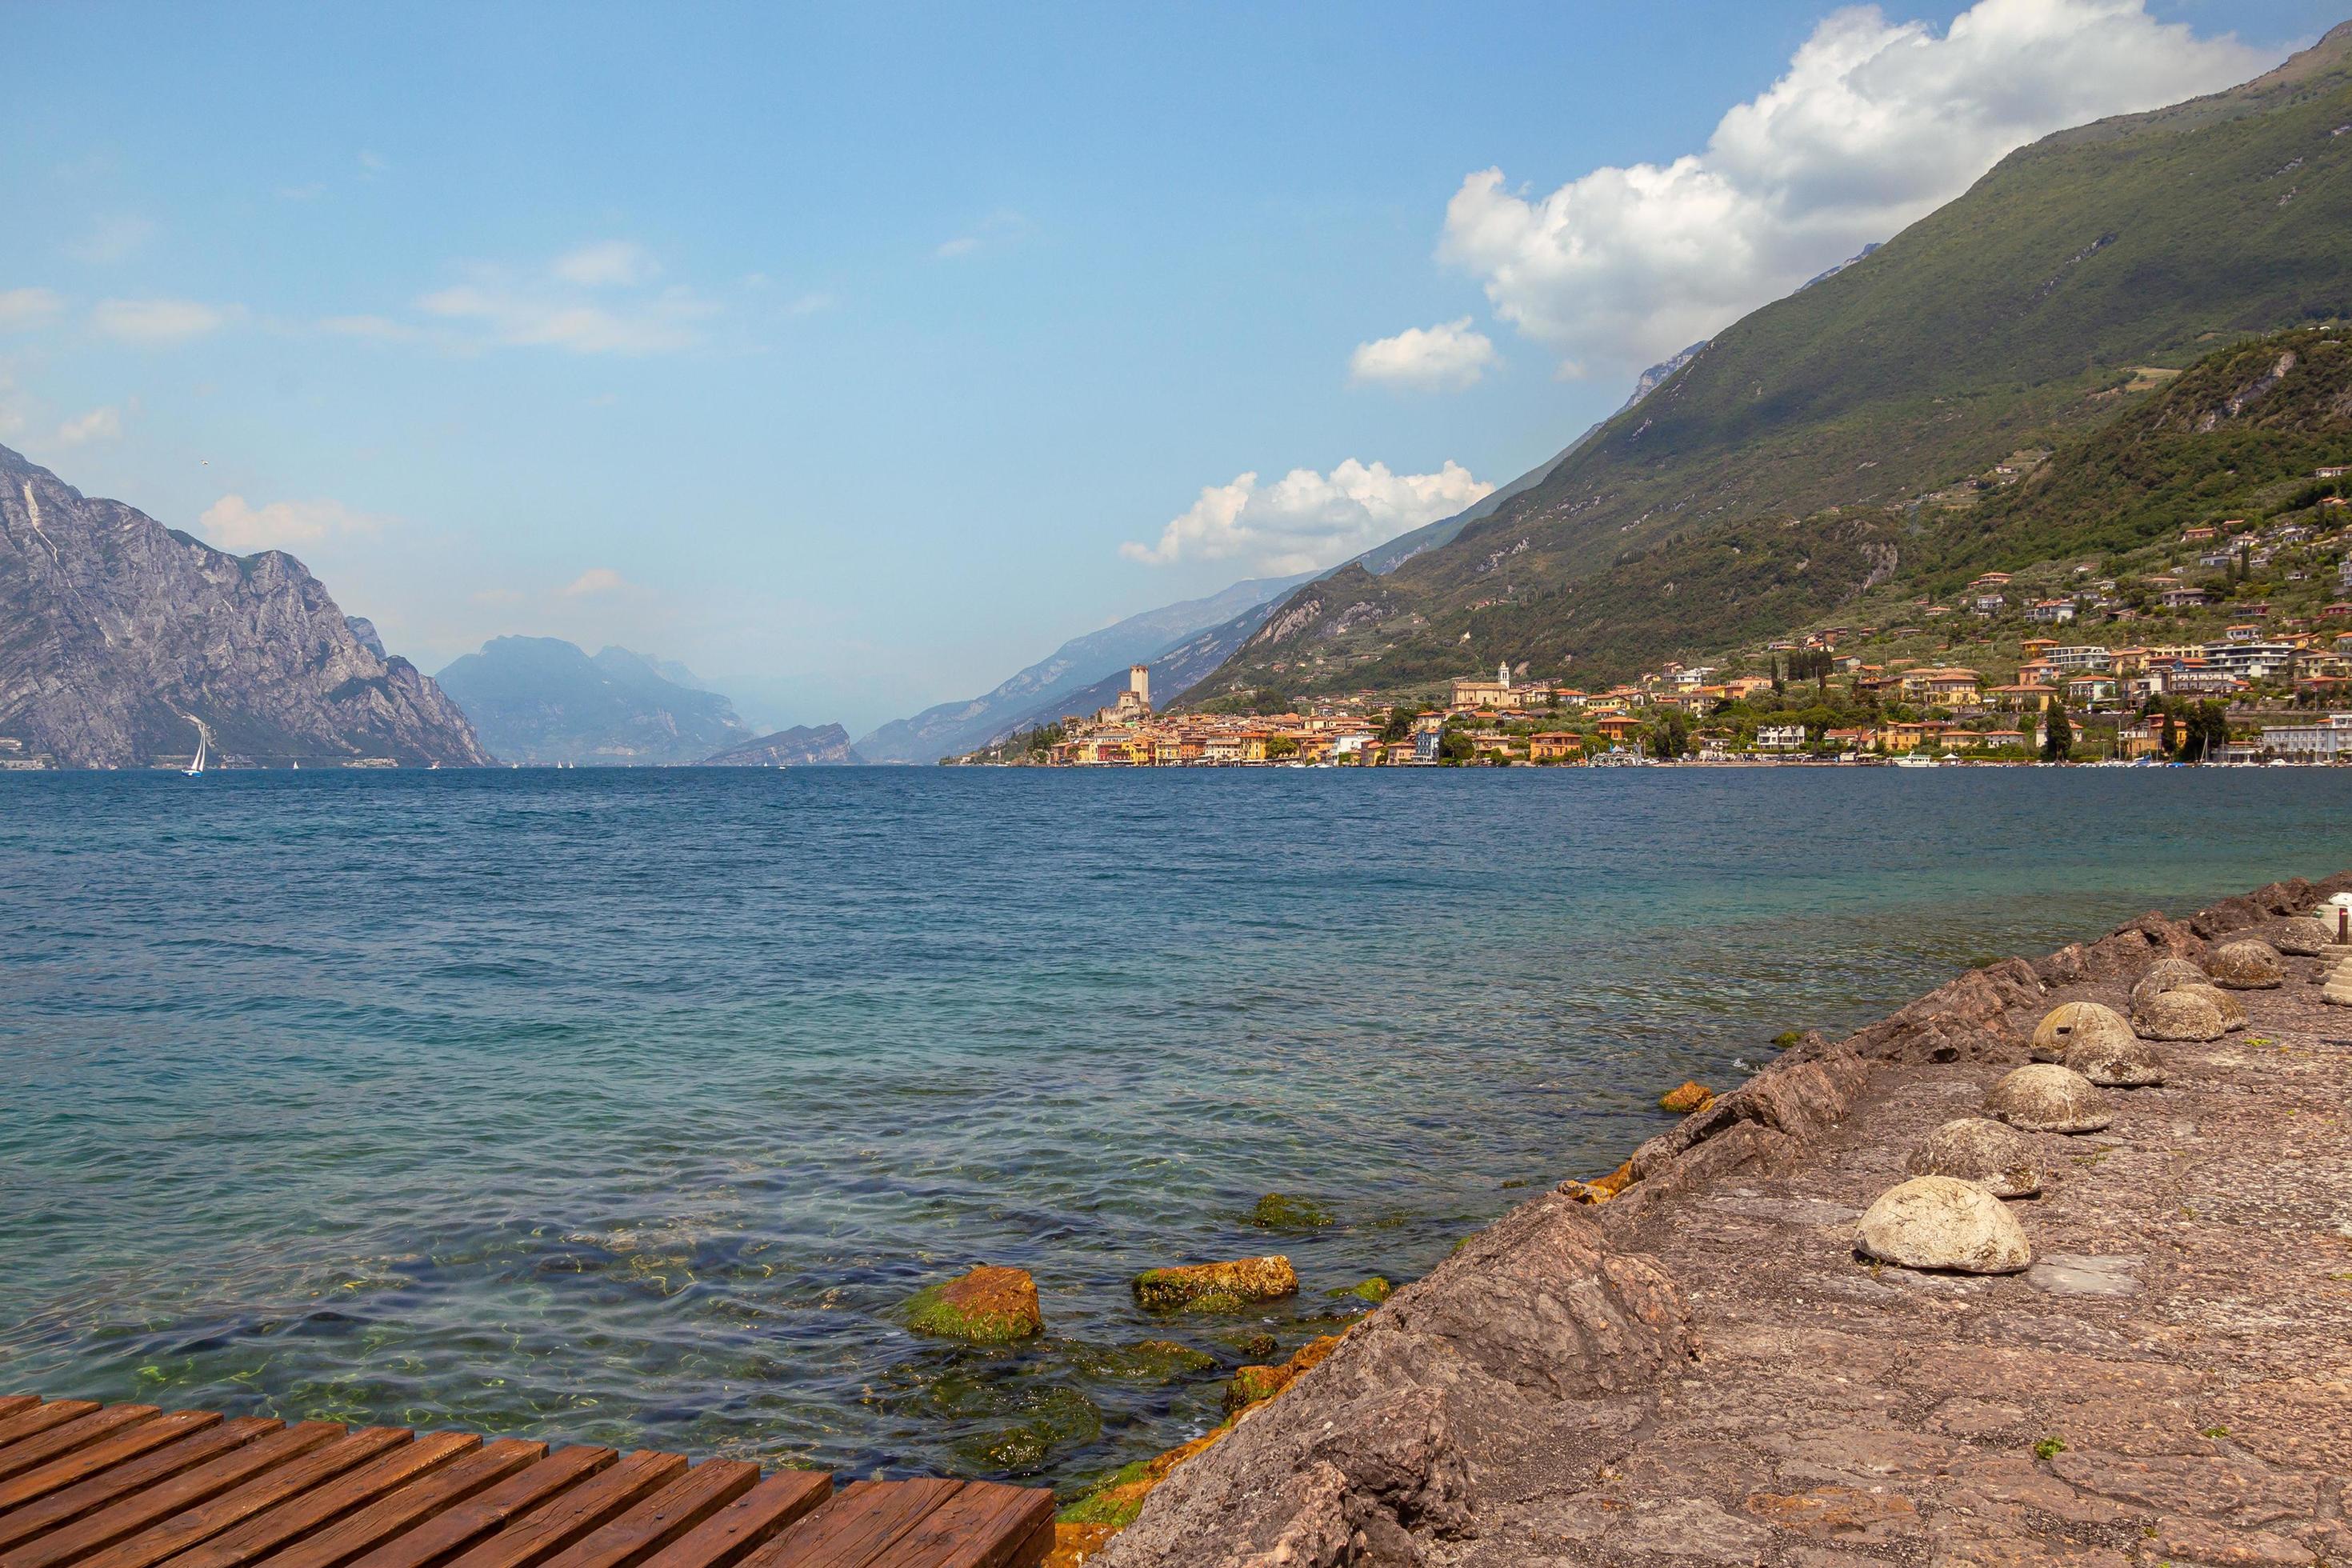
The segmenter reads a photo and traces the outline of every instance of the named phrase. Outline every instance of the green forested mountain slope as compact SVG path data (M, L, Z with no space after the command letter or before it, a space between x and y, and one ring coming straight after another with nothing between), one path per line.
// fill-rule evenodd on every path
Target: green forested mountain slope
M1992 519L1985 509L1933 509L1894 524L1885 510L1983 472L2014 449L2063 445L2147 398L2161 383L2137 367L2183 367L2231 342L2299 322L2352 317L2352 24L2267 77L2217 97L2064 132L2011 155L1968 193L1840 274L1738 322L1654 395L1613 421L1528 493L1362 592L1342 574L1299 591L1195 696L1267 687L1296 691L1389 687L1526 659L1541 674L1566 674L1565 658L1612 668L1722 633L1696 605L1738 605L1741 622L1826 607L1925 556L1958 556Z

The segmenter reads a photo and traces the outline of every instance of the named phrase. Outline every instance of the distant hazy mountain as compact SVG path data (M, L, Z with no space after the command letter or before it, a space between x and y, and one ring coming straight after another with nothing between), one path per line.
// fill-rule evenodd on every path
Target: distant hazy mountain
M620 647L606 647L592 658L568 640L506 636L451 663L437 678L494 752L505 760L530 764L646 765L690 763L750 738L750 731L724 696L683 684L665 674L660 662Z
M838 723L815 727L797 726L740 743L701 760L703 766L779 767L856 764L864 759L852 747L846 731Z
M1214 595L1140 613L1069 642L975 699L938 705L910 718L885 724L856 742L859 758L871 763L926 763L974 749L1025 725L1028 716L1070 700L1114 673L1122 679L1129 665L1156 658L1175 643L1282 595L1311 576L1245 581Z
M409 664L361 639L323 585L293 556L274 550L241 557L224 552L118 501L86 497L17 454L0 447L0 733L67 766L132 767L195 752L200 724L222 763L391 759L404 764L475 764L489 760L457 707Z

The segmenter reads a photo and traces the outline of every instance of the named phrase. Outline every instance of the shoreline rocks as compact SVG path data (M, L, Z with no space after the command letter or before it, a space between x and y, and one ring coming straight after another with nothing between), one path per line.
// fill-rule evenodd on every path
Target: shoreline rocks
M1258 1258L1153 1269L1137 1276L1131 1287L1135 1301L1146 1310L1223 1312L1243 1311L1251 1306L1297 1294L1298 1279L1287 1256L1269 1255Z
M1680 1085L1664 1092L1658 1099L1659 1109L1677 1114L1691 1114L1706 1109L1716 1099L1715 1092L1693 1080L1686 1080Z
M2029 1043L2029 1053L2034 1061L2063 1063L2074 1049L2084 1044L2127 1041L2133 1037L2130 1025L2112 1009L2090 1001L2063 1004L2042 1017Z
M956 1279L919 1291L902 1309L908 1327L919 1333L985 1344L1012 1342L1041 1333L1044 1326L1035 1283L1028 1272L1020 1268L981 1265Z

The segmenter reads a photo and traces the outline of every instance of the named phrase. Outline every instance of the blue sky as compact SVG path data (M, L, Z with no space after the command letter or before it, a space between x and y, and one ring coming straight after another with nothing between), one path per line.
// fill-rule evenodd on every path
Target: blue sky
M12 90L0 106L0 181L13 217L0 261L0 437L89 492L117 496L231 549L283 544L428 670L505 630L622 644L691 664L763 721L870 723L986 687L1076 632L1249 575L1323 563L1507 481L1621 402L1633 371L1952 195L2009 146L2054 125L2238 79L2341 18L2301 0L2000 0L1856 12L1747 0L1725 5L660 7L18 5L8 11Z

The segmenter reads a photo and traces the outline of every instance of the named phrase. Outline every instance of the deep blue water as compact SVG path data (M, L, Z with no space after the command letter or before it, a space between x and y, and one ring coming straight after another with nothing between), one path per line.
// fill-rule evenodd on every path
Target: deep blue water
M2274 878L2352 866L2352 770L1669 770L1030 772L853 771L0 775L0 1388L440 1425L875 1467L1078 1479L1173 1444L1213 1421L1221 1373L1178 1374L1126 1347L1175 1338L1238 1365L1253 1331L1292 1347L1339 1309L1323 1293L1376 1273L1410 1279L1533 1184L1605 1169L1664 1122L1651 1101L1680 1079L1734 1079L1782 1028L1853 1026L1989 954L2038 952L2157 906L2187 908ZM911 1290L981 1260L1030 1268L1041 1281L1049 1335L1010 1350L969 1350L910 1337L890 1313ZM1280 1249L1297 1261L1306 1290L1264 1318L1152 1321L1130 1306L1126 1281L1144 1267ZM1273 1190L1318 1198L1342 1223L1302 1236L1253 1229L1246 1211Z

